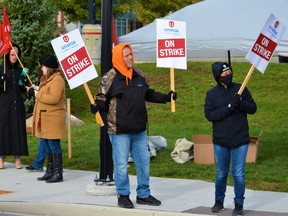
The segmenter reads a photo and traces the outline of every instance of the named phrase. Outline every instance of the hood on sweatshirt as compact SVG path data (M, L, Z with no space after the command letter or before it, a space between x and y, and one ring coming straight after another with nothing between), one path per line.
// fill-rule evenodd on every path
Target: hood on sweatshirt
M115 46L112 51L112 61L113 67L117 69L122 75L126 77L126 82L128 85L128 79L132 80L132 78L133 68L127 68L124 62L123 57L123 50L126 46L127 47L131 50L133 58L133 63L134 61L134 55L133 50L131 46L127 44L119 44Z

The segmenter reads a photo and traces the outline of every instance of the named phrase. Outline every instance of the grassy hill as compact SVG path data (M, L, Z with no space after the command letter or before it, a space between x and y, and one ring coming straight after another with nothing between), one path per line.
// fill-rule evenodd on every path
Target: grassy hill
M148 135L157 135L165 137L169 143L166 150L158 152L157 156L151 161L151 176L174 178L196 179L214 182L215 170L215 165L200 165L194 164L193 160L183 164L176 164L169 154L174 150L175 141L180 138L191 140L192 134L211 134L211 123L205 119L203 108L206 91L215 85L211 70L212 62L189 62L187 70L175 70L175 88L178 94L175 113L171 113L169 104L147 104L149 118ZM288 192L288 159L288 124L287 120L288 110L288 64L269 63L264 75L255 69L247 86L255 100L258 107L256 114L249 116L250 136L258 136L262 133L257 162L248 164L246 169L247 187L251 189ZM89 101L83 86L71 90L67 89L67 97L71 98L71 106L72 114L84 121L86 126L72 126L72 159L67 159L67 139L62 141L64 157L64 165L66 169L77 169L99 172L99 127L89 109ZM170 90L170 76L168 68L156 68L156 63L137 64L145 73L152 88L158 91L165 93ZM231 59L234 72L234 81L242 83L252 64L244 62L235 62ZM23 164L30 164L34 159L37 153L37 139L29 135L28 139L30 156L22 158ZM88 84L93 95L98 91L99 77L89 82ZM131 164L129 170L130 174L135 174L135 166ZM232 185L232 181L230 176L228 184ZM97 68L99 75L101 69Z

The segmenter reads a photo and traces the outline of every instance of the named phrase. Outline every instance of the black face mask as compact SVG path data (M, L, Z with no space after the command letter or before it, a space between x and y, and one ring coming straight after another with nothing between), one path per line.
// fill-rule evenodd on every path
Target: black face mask
M232 82L232 74L229 74L223 77L222 76L220 80L224 85L228 86L231 86Z

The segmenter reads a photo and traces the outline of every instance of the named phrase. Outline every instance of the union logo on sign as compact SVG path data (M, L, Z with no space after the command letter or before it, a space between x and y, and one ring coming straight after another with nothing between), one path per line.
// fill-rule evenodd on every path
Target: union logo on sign
M174 21L169 21L169 25L171 28L174 27Z
M66 36L63 36L63 40L64 42L68 42L69 40L69 39L68 35L64 35Z
M279 21L275 21L274 26L274 28L277 28L279 25Z

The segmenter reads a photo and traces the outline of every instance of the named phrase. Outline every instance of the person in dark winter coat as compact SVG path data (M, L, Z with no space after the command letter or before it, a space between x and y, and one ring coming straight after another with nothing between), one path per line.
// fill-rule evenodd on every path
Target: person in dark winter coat
M112 57L113 68L102 77L99 92L96 96L95 104L91 104L90 110L94 115L98 110L101 112L107 112L108 132L112 147L112 156L113 160L116 189L118 196L118 206L125 208L133 208L134 206L129 197L130 193L130 187L128 175L128 161L130 150L134 162L136 166L138 184L136 202L142 204L158 206L162 203L150 194L149 180L150 170L150 157L148 147L146 126L147 124L147 112L145 102L163 103L170 102L172 97L176 101L176 92L171 91L167 94L163 94L150 89L148 84L141 70L133 65L134 61L134 55L131 46L127 44L118 44L113 48Z
M212 66L213 75L217 83L215 87L209 90L206 95L204 109L205 116L208 121L212 122L213 130L213 139L214 153L216 164L215 200L215 205L211 208L212 212L221 212L224 208L224 201L228 175L230 167L230 159L232 162L232 166L231 173L233 177L234 185L234 191L235 195L234 200L235 208L233 211L233 215L242 215L243 211L245 188L245 169L246 157L250 140L249 135L249 130L247 114L255 114L257 107L249 91L246 87L241 95L237 93L241 86L239 83L232 82L233 70L227 63L221 62L215 62Z
M0 66L0 135L0 169L4 169L4 158L11 155L15 157L15 164L17 169L22 168L20 158L20 156L27 156L28 154L27 138L26 129L26 117L25 106L23 100L23 96L27 91L25 86L29 83L25 73L19 65L19 59L21 55L21 51L18 45L14 44L12 49L5 55L4 59L5 63Z

